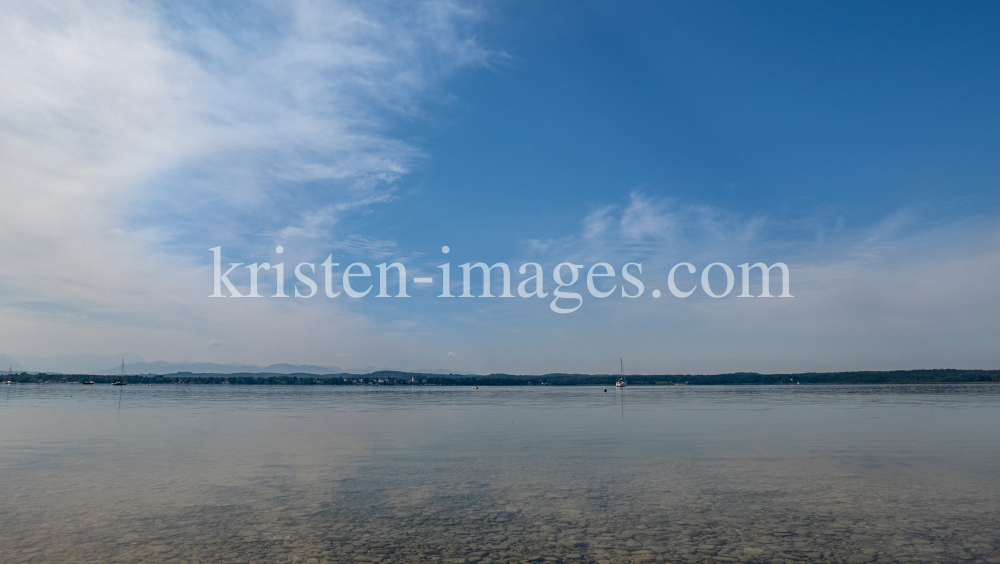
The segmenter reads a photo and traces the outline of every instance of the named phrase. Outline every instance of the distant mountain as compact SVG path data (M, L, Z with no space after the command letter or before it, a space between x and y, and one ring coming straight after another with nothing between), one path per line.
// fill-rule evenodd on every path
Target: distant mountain
M318 375L333 374L369 374L388 370L384 367L370 366L345 369L337 366L297 365L285 363L262 366L242 364L223 364L186 362L174 363L162 361L125 363L125 374L156 374L163 375L181 373L206 374L314 374ZM449 375L452 371L441 369L428 370L418 369L407 372L424 374ZM117 367L107 369L94 373L112 375L121 373L121 365Z
M347 372L339 367L331 366L276 364L261 367L261 366L242 364L222 364L203 362L177 362L156 361L152 362L134 362L125 364L125 374L167 374L183 372L222 374L249 373L262 373L285 374L299 373L308 374L331 374ZM122 371L120 366L99 370L95 374L117 374Z
M136 354L123 355L125 359L125 374L157 374L162 375L179 373L210 374L342 374L369 374L387 369L377 366L356 367L346 369L336 366L298 365L283 363L261 366L249 364L224 364L205 362L176 362L158 361L150 362L142 361ZM26 371L32 373L114 375L121 373L120 357L114 357L105 355L65 354L43 357L30 354L19 355L22 359L23 363L5 354L0 354L0 372L6 372L9 368L15 372ZM430 374L449 375L451 371L440 369L427 370L418 369L411 372Z
M136 354L108 355L86 354L75 354L65 353L47 356L41 356L29 353L18 354L17 358L20 362L21 369L27 372L61 373L70 374L92 374L106 366L118 365L120 371L120 362L123 357L129 363L143 360ZM7 369L4 365L0 369Z
M7 372L8 370L12 370L16 372L23 370L22 366L15 360L9 356L4 354L0 354L0 372Z

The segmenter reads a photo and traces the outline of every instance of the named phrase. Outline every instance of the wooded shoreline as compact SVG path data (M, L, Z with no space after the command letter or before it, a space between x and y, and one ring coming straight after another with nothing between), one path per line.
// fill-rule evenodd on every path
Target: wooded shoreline
M110 384L119 380L129 384L264 385L383 385L436 386L516 386L539 385L568 386L613 386L619 375L552 374L538 375L509 375L505 374L475 375L444 375L390 371L379 371L366 374L280 374L258 373L216 374L179 373L163 375L131 375L119 376L14 373L0 378L15 383L79 383ZM837 385L979 383L1000 382L1000 370L972 370L936 369L926 370L875 371L776 374L738 373L708 375L625 375L629 386L666 385Z

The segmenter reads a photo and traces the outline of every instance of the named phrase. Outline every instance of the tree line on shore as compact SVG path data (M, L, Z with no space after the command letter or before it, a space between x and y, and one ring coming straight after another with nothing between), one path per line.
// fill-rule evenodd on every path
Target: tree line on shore
M456 386L515 386L538 385L569 386L613 386L619 375L554 374L536 375L439 375L390 371L379 371L362 375L352 374L331 374L327 375L246 373L240 374L203 374L181 373L165 375L135 375L115 376L30 373L9 374L6 380L15 383L80 383L109 384L120 381L128 384L287 385L391 385ZM742 385L891 384L970 383L1000 382L1000 370L973 370L936 369L930 370L869 371L779 374L739 373L708 375L626 375L629 386L644 385Z

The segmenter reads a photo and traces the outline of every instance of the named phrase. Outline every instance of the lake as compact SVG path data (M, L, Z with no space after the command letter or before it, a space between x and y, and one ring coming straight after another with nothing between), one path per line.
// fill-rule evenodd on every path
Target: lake
M558 387L261 386L16 384L0 386L0 550L2 562L443 562L610 562L1000 562L1000 385L743 386Z

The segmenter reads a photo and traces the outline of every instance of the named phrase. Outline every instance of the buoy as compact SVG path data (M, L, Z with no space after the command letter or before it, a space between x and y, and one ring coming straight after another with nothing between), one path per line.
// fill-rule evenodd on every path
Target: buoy
M604 392L605 393L607 393L607 389L605 387Z

